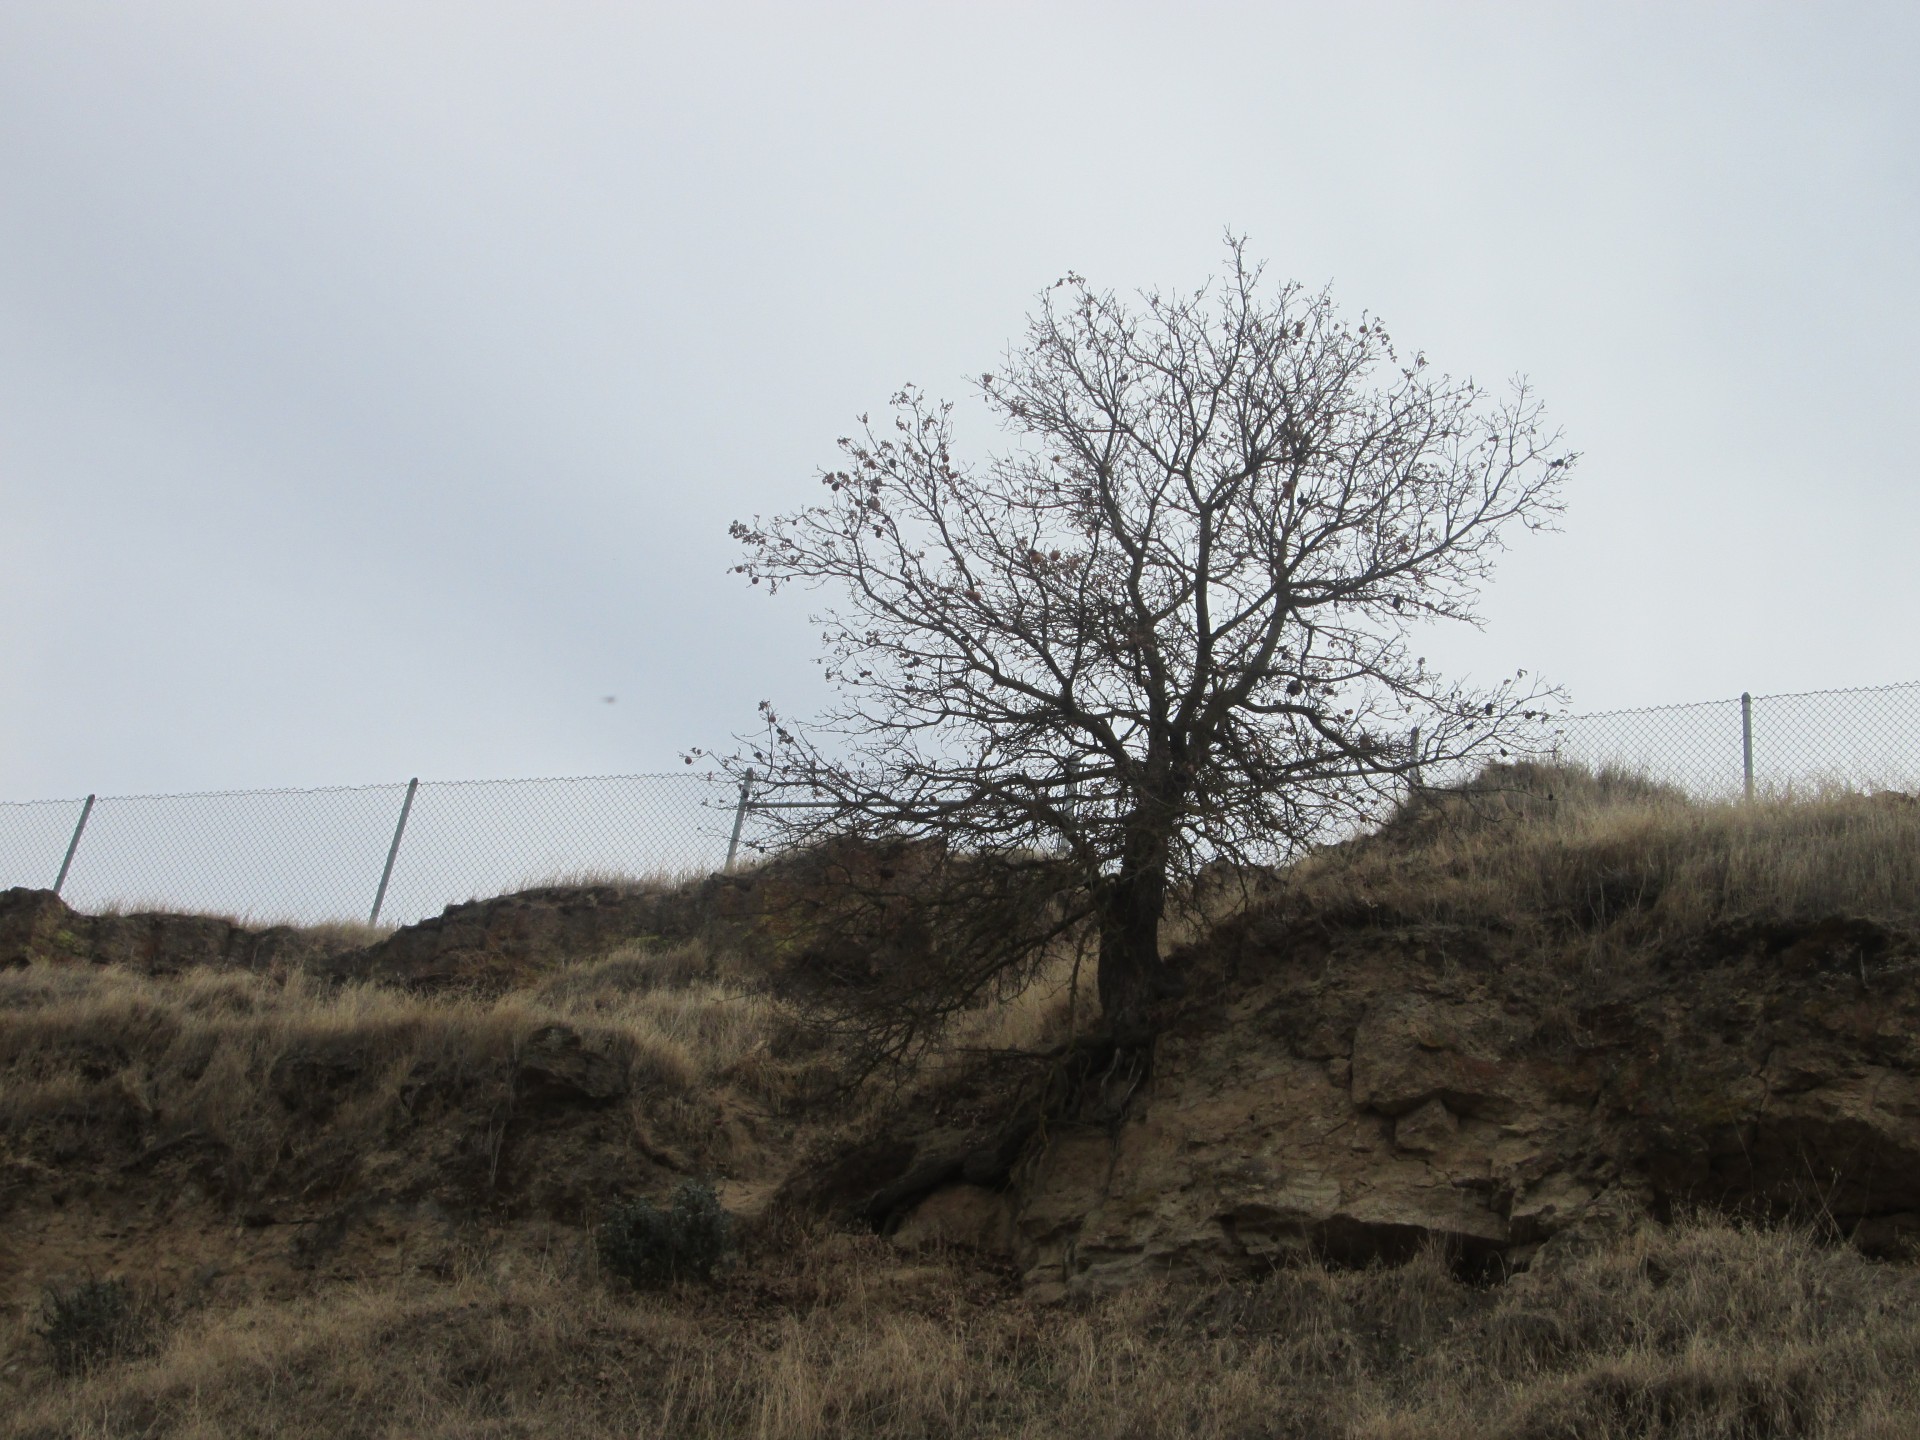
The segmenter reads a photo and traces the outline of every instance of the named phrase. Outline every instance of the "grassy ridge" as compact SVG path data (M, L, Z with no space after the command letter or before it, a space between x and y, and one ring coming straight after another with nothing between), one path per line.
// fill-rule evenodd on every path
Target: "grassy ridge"
M715 1286L635 1296L600 1273L590 1226L613 1178L691 1172L722 1176L729 1203L745 1208L829 1140L856 1134L888 1099L884 1086L832 1093L835 1055L762 986L753 961L696 944L640 944L550 967L506 995L435 993L225 969L159 977L113 966L35 964L0 973L0 1273L81 1276L99 1255L128 1277L143 1307L147 1352L61 1376L36 1335L38 1289L15 1284L0 1320L0 1435L733 1436L1259 1436L1596 1440L1634 1436L1890 1440L1920 1434L1920 1271L1868 1260L1805 1229L1747 1230L1707 1216L1645 1230L1496 1287L1465 1282L1432 1250L1398 1269L1285 1268L1254 1284L1143 1288L1044 1310L1021 1298L1009 1274L964 1254L915 1254L778 1215L748 1226L740 1263ZM1628 777L1519 769L1410 805L1373 837L1311 856L1283 873L1199 896L1181 939L1204 950L1210 924L1237 909L1346 929L1431 923L1501 931L1553 973L1613 973L1725 927L1852 917L1907 935L1920 931L1920 803L1839 793L1744 806L1702 806ZM359 1273L231 1263L187 1285L140 1268L178 1242L218 1250L256 1208L350 1207L376 1196L444 1201L432 1243ZM967 1015L907 1087L935 1087L984 1047L1042 1047L1089 1018L1064 963L1016 1001ZM524 1061L559 1026L618 1098L534 1112L517 1161L498 1147ZM78 1215L107 1238L87 1254L58 1252Z
M1751 804L1696 804L1677 791L1626 775L1516 766L1494 768L1465 790L1422 795L1373 836L1311 856L1282 875L1281 893L1314 913L1484 925L1525 933L1608 933L1613 948L1641 946L1664 935L1685 936L1739 919L1790 922L1849 916L1903 928L1920 928L1920 799L1897 793L1832 792Z
M291 1302L257 1301L185 1316L159 1353L64 1382L36 1376L0 1428L19 1436L730 1436L767 1440L1020 1436L1440 1440L1474 1433L1490 1440L1803 1437L1906 1440L1920 1416L1920 1282L1908 1267L1877 1266L1798 1231L1754 1232L1699 1222L1655 1230L1499 1288L1464 1285L1433 1252L1393 1270L1287 1269L1257 1283L1207 1290L1148 1287L1062 1311L1031 1308L972 1264L933 1257L907 1267L880 1240L797 1236L720 1289L635 1298L615 1293L565 1255L478 1248L453 1280L350 1287Z

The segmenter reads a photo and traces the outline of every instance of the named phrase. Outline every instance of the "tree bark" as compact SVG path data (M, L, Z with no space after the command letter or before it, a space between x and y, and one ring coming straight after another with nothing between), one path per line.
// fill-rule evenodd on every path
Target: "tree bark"
M1148 1039L1153 1032L1153 1003L1179 993L1182 987L1160 959L1159 930L1165 906L1166 868L1164 857L1107 879L1101 899L1097 984L1103 1014L1116 1039L1126 1042Z

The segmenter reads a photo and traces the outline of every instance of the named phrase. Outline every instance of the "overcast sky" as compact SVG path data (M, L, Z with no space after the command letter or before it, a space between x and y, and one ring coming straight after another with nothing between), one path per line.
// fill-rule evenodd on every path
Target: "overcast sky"
M1920 511L1911 462L1920 306L1920 6L1825 4L796 5L207 3L3 0L0 43L0 798L385 780L654 771L750 727L759 698L802 713L819 697L805 597L770 601L732 575L728 521L804 504L850 422L908 379L952 396L997 360L1041 288L1070 268L1107 287L1192 286L1217 269L1228 226L1278 275L1325 285L1446 370L1492 382L1526 372L1583 458L1561 534L1519 538L1485 599L1486 630L1433 638L1428 653L1484 680L1520 665L1564 683L1577 710L1920 679Z

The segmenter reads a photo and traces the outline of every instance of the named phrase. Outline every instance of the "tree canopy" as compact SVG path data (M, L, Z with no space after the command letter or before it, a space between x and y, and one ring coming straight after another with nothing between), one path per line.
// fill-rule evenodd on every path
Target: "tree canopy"
M1422 770L1492 757L1537 711L1546 693L1520 676L1474 689L1437 676L1411 642L1424 623L1471 620L1507 528L1549 524L1572 460L1524 380L1496 394L1400 351L1377 318L1344 319L1327 292L1269 282L1234 240L1221 275L1194 292L1122 298L1070 274L1043 293L1022 337L975 387L1011 443L972 462L956 454L952 407L909 387L894 397L891 425L862 420L814 505L732 527L746 554L737 570L772 592L800 583L825 588L823 664L838 701L808 724L762 705L767 734L730 762L767 799L820 806L778 812L791 838L830 832L937 840L956 853L1042 867L1060 878L1054 924L1012 927L1018 940L957 967L930 966L912 1027L1021 968L1034 945L1079 925L1097 937L1099 998L1117 1029L1149 1029L1155 1000L1176 988L1160 962L1159 932L1170 889L1211 863L1268 864L1393 801Z

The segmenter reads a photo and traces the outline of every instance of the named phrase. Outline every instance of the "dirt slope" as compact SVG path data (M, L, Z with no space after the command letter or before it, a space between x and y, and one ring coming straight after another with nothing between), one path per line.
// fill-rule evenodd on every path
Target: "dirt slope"
M1645 796L1579 797L1602 820L1583 829L1537 776L1516 777L1514 790L1403 818L1394 830L1318 862L1177 954L1191 994L1150 1053L1084 1052L1069 1084L948 1097L947 1116L911 1112L827 1172L795 1178L795 1193L905 1235L959 1238L1010 1254L1035 1294L1128 1282L1171 1269L1205 1277L1255 1273L1309 1254L1347 1264L1400 1259L1437 1240L1469 1268L1507 1273L1530 1264L1544 1245L1565 1251L1695 1207L1748 1218L1818 1220L1874 1255L1907 1254L1920 1228L1920 896L1901 890L1920 866L1913 806L1900 797L1848 802L1826 813L1733 817L1722 832L1659 829L1700 818L1680 805L1649 822ZM1884 890L1862 882L1859 850L1872 858Z
M405 1392L482 1434L511 1388L519 1433L1102 1433L1096 1356L1133 1353L1171 1434L1268 1434L1245 1415L1292 1415L1274 1434L1448 1435L1450 1384L1509 1386L1514 1434L1903 1434L1902 1354L1920 1359L1920 1296L1905 1260L1920 1234L1920 813L1894 798L1703 811L1642 787L1518 773L1411 809L1379 835L1265 877L1172 956L1190 984L1154 1047L1120 1051L1072 1021L1063 991L976 1016L920 1074L836 1092L834 1051L763 986L769 955L832 943L792 921L793 874L743 877L668 891L583 886L484 901L390 936L261 931L203 917L77 917L43 892L0 895L0 1407L42 1417L20 1433L410 1433L352 1396ZM742 1262L717 1291L636 1300L597 1272L592 1231L612 1205L707 1176L742 1220ZM126 1277L177 1337L140 1365L74 1381L53 1375L34 1329L45 1294L91 1275ZM246 1339L257 1327L305 1364L350 1427L289 1408L263 1429L244 1419L293 1382ZM1655 1402L1607 1387L1636 1366L1685 1389L1697 1427L1618 1429ZM1692 1299L1657 1365L1629 1319L1669 1301L1624 1298L1685 1269ZM1796 1224L1780 1241L1661 1226L1697 1213ZM1741 1326L1821 1356L1787 1375L1742 1348ZM1589 1285L1614 1286L1620 1322L1579 1319ZM1766 1411L1856 1417L1767 1430L1739 1417ZM1043 1373L1082 1399L1056 1411L1021 1377ZM1273 1305L1318 1335L1245 1326ZM1820 1258L1820 1237L1847 1240L1848 1262ZM1780 1266L1765 1286L1725 1267ZM1724 1376L1700 1382L1709 1335ZM872 1394L857 1415L820 1396ZM1718 1285L1776 1298L1714 1301ZM500 1351L476 1371L455 1350Z

